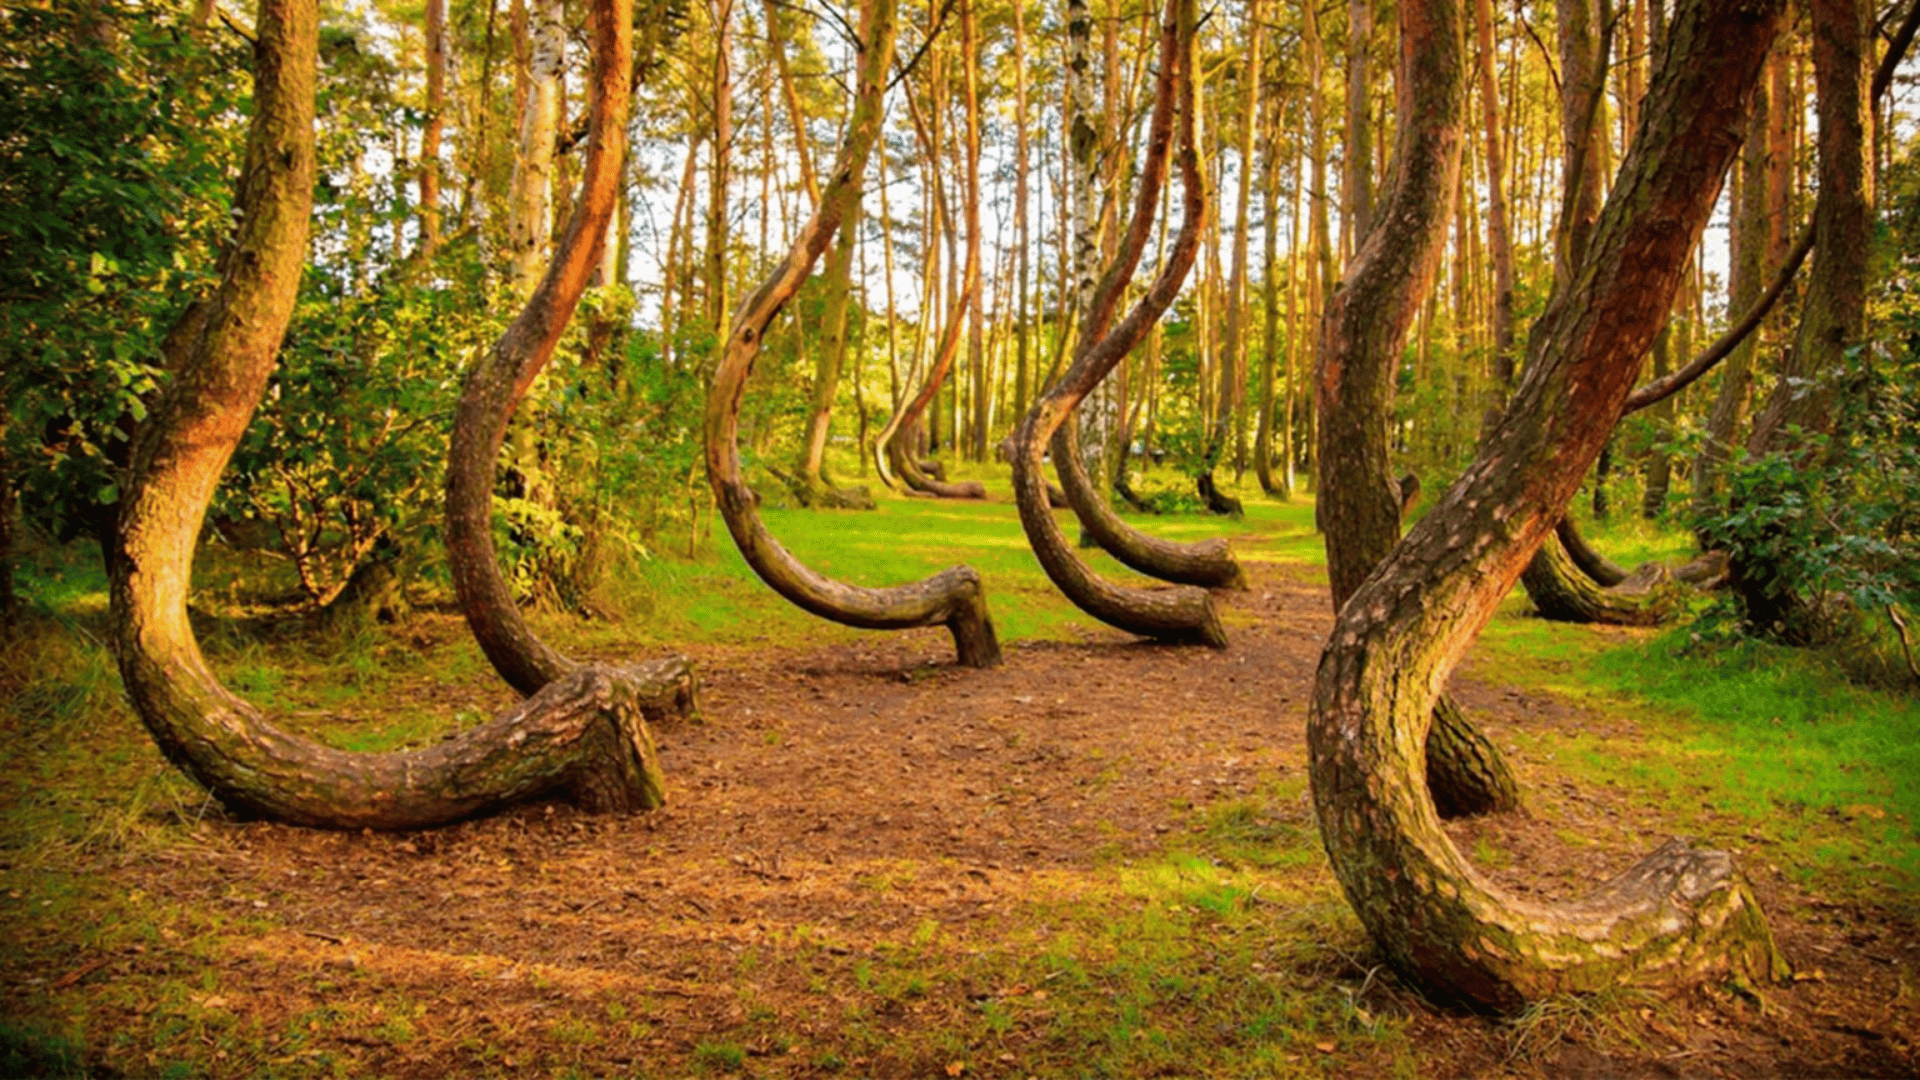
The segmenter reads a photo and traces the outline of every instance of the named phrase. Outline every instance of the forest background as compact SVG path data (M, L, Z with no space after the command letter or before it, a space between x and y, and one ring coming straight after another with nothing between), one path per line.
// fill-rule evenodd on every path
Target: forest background
M325 11L321 50L321 163L313 245L298 307L264 404L217 496L208 538L241 563L227 597L260 612L347 627L400 618L443 597L438 494L461 377L530 291L567 216L587 133L584 13L555 3L351 5ZM884 132L850 241L805 285L765 344L739 421L748 472L763 504L858 506L886 435L966 476L993 477L999 445L1071 358L1086 237L1109 255L1142 153L1157 27L1151 8L1070 5L1066 12L951 3L908 14ZM618 621L649 613L660 564L711 559L715 505L702 476L702 407L733 309L781 257L815 203L851 113L853 12L775 5L647 5L637 16L633 145L604 262L567 339L516 418L495 487L495 540L519 601L548 611ZM48 574L112 532L130 437L169 376L167 328L208 284L227 225L248 114L248 20L209 3L179 10L57 4L7 9L6 236L19 258L6 270L3 603L22 618L46 606ZM1355 1L1343 9L1258 3L1208 12L1200 46L1200 158L1218 202L1189 288L1081 412L1089 471L1133 513L1241 512L1254 493L1284 502L1321 473L1312 359L1322 314L1385 186L1394 131L1394 12ZM1835 416L1786 452L1758 440L1760 405L1794 386L1795 287L1742 347L1687 393L1627 417L1588 481L1581 521L1640 516L1751 563L1758 551L1792 590L1850 618L1837 652L1857 679L1898 688L1913 672L1903 613L1915 591L1911 127L1898 78L1877 104L1871 158L1877 207L1868 329L1833 379ZM1478 8L1471 131L1437 279L1397 367L1391 440L1397 465L1437 492L1469 462L1519 372L1519 345L1569 263L1569 232L1600 185L1566 187L1569 165L1605 178L1631 141L1663 10ZM1775 53L1721 212L1650 355L1654 378L1675 370L1756 303L1787 264L1813 201L1811 72L1801 12ZM1755 613L1734 589L1691 625L1696 645L1755 635L1803 642L1805 634ZM1891 49L1913 18L1898 8L1876 19ZM1567 110L1585 103L1586 140L1569 155ZM929 380L952 340L965 341L948 378ZM31 595L15 595L13 565L23 552ZM924 394L924 425L896 422Z

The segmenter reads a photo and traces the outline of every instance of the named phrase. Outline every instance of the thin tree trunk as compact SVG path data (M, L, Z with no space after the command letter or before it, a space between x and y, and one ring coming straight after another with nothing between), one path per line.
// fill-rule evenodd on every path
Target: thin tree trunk
M561 0L529 0L528 48L526 101L521 111L518 143L509 209L510 277L516 296L525 297L536 287L551 240L553 173L560 108L560 80L565 61L565 41Z
M706 288L706 324L717 336L724 333L730 308L727 277L727 252L729 237L727 202L730 184L733 131L732 110L732 25L734 0L710 0L709 10L713 24L715 48L710 84L713 117L706 226L705 284Z
M802 609L838 623L872 629L895 629L945 624L954 636L961 663L980 668L999 664L1000 654L978 573L965 566L954 567L924 581L883 589L867 589L832 580L801 563L770 535L756 512L756 499L741 477L736 424L749 373L772 320L795 293L842 224L858 193L859 179L882 129L885 79L892 62L896 24L894 0L864 0L861 19L862 52L857 97L844 142L819 205L781 264L747 299L731 331L709 391L704 414L707 475L718 506L743 557L769 586Z

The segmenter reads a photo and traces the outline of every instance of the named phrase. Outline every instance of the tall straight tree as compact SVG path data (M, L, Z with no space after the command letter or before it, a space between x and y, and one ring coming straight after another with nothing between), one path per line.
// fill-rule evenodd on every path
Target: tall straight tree
M529 50L526 67L526 90L521 111L509 210L510 278L516 295L525 298L537 285L551 239L553 174L561 108L561 79L565 61L565 37L562 0L527 0Z

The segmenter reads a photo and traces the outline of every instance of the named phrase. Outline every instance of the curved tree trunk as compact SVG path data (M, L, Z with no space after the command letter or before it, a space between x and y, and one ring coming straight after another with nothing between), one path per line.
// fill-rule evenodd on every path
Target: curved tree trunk
M1050 450L1065 502L1073 508L1085 532L1115 559L1136 572L1165 581L1209 588L1247 589L1246 577L1224 537L1189 543L1169 541L1142 532L1121 519L1100 495L1086 472L1081 456L1075 419L1070 415L1050 438Z
M1317 358L1318 436L1323 481L1317 511L1326 542L1333 603L1337 611L1398 540L1402 518L1421 493L1417 476L1393 478L1390 433L1396 375L1403 342L1444 250L1449 200L1456 184L1464 126L1465 95L1464 46L1458 14L1447 0L1439 0L1440 11L1412 5L1403 8L1404 64L1398 113L1404 119L1381 212L1375 228L1361 241L1341 287L1327 300ZM1520 805L1518 785L1502 756L1451 701L1443 700L1429 742L1430 782L1436 802L1450 815L1512 810Z
M1147 156L1127 238L1100 281L1087 308L1073 362L1056 385L1033 406L1017 434L1012 459L1015 494L1026 534L1049 578L1082 610L1123 630L1169 641L1202 643L1224 648L1226 639L1209 595L1199 588L1138 589L1116 586L1098 577L1073 553L1048 507L1043 460L1044 449L1074 408L1143 338L1174 299L1195 258L1209 207L1194 141L1195 106L1191 66L1194 27L1193 0L1169 0L1162 24L1159 72ZM1180 160L1185 195L1183 224L1159 276L1126 318L1108 332L1106 325L1138 259L1156 207L1172 136L1176 85L1180 102Z
M1576 905L1548 906L1507 895L1482 877L1448 839L1423 788L1423 748L1438 690L1556 521L1613 429L1634 374L1665 313L1738 141L1740 122L1780 19L1779 0L1681 0L1633 143L1572 288L1559 289L1533 330L1522 382L1474 463L1343 606L1322 660L1309 722L1312 786L1324 842L1345 894L1394 967L1436 999L1507 1013L1550 994L1596 990L1625 982L1662 983L1729 971L1765 977L1785 974L1763 916L1729 856L1671 843Z
M894 53L896 0L867 0L862 13L862 56L857 97L843 146L819 205L779 267L746 301L735 321L709 391L705 413L706 464L716 502L744 559L771 588L806 611L841 624L870 629L893 629L945 625L953 635L961 663L975 667L997 666L1001 656L978 573L961 565L919 582L885 589L862 588L827 578L803 564L773 538L758 517L754 497L741 476L736 422L750 372L770 323L800 286L859 196L859 180L882 127L885 78ZM895 468L918 468L904 455L894 460Z
M609 63L604 57L595 67L588 153L580 193L549 267L516 319L466 375L450 438L445 500L445 523L450 575L471 631L496 670L520 693L531 694L578 666L540 639L526 623L498 566L492 535L492 495L495 465L511 416L533 380L549 361L599 260L616 207L625 149L631 90L628 63Z
M1570 515L1562 517L1555 529L1555 534L1576 566L1589 578L1602 587L1609 588L1620 585L1631 576L1630 572L1591 546Z
M318 22L312 0L262 0L259 10L253 112L237 203L239 230L222 262L205 329L184 349L174 382L139 433L118 535L112 594L116 652L131 701L165 755L235 812L310 826L397 829L437 825L546 793L565 793L593 809L639 809L661 803L659 773L644 721L647 710L684 707L684 664L579 670L487 724L420 752L367 754L342 752L283 732L221 684L205 663L186 615L193 548L213 490L262 395L292 310L305 257L315 166L313 113ZM632 12L624 0L599 0L594 20L603 55L624 75Z
M1553 621L1630 626L1654 626L1667 619L1675 611L1671 591L1661 587L1671 580L1671 573L1659 563L1646 564L1614 586L1606 586L1583 569L1557 533L1547 536L1521 575L1521 580L1540 617Z
M1049 504L1072 506L1087 536L1121 563L1142 574L1170 582L1207 587L1246 588L1245 576L1224 538L1188 544L1163 540L1134 529L1113 511L1088 474L1080 450L1077 418L1069 411L1046 442L1060 480L1058 493L1048 484ZM1144 163L1133 216L1109 266L1097 281L1091 281L1084 290L1080 351L1090 349L1109 333L1120 296L1137 268L1152 230L1154 210L1164 186L1174 100L1174 69L1164 63L1156 84L1154 123L1160 123L1164 106L1166 123L1149 136L1148 160ZM1009 458L1018 460L1018 439L1009 437ZM1118 353L1122 360L1137 341Z

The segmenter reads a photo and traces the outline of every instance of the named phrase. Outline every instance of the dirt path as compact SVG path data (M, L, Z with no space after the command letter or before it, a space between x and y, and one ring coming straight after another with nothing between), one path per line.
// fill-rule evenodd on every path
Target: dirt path
M130 1076L160 1065L150 1046L100 1044L98 1032L164 1030L227 1054L219 1034L250 1031L211 1072L442 1077L452 1075L1081 1076L1072 1033L1039 984L1002 985L1065 920L1122 868L1152 862L1237 807L1292 855L1275 880L1306 900L1274 912L1306 927L1226 978L1276 978L1320 999L1339 981L1351 1016L1391 1021L1396 1039L1308 1040L1257 1074L1378 1076L1398 1055L1427 1076L1914 1076L1919 957L1911 930L1878 910L1831 906L1786 886L1777 869L1750 868L1787 953L1811 978L1753 999L1712 987L1671 1000L1560 1007L1519 1028L1432 1010L1375 967L1322 862L1305 800L1305 709L1328 616L1324 589L1258 565L1252 592L1226 598L1234 646L1226 652L1153 646L1101 632L1080 643L1016 643L997 671L955 670L944 633L874 636L816 647L698 650L708 678L705 722L659 733L673 805L647 817L601 820L549 805L413 836L340 835L213 820L182 825L179 848L123 859L99 887L161 899L177 915L140 946L77 954L27 922L3 992L9 1011L39 1012L51 995L89 993L88 1027L111 1069ZM1519 757L1530 813L1455 828L1463 850L1500 852L1487 871L1512 889L1568 896L1621 869L1664 837L1658 817L1615 789L1583 790L1542 760ZM1515 731L1606 731L1624 722L1519 691L1464 679L1455 690L1503 746ZM155 988L184 983L186 1001L153 1003ZM1098 1013L1097 979L1073 1015ZM1172 1062L1156 1075L1197 1075Z

